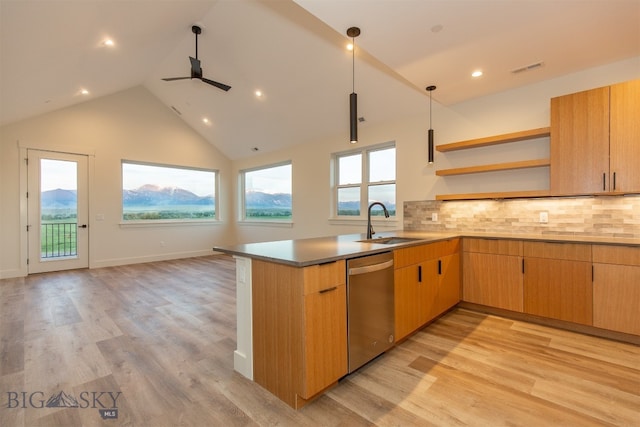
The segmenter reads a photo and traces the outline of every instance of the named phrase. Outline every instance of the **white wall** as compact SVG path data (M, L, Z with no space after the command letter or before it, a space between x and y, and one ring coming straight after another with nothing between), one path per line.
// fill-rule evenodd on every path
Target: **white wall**
M215 245L365 232L365 221L330 222L330 154L354 148L347 142L348 130L334 138L318 140L279 152L258 154L231 162L179 119L143 87L132 89L0 128L0 278L26 275L26 248L20 217L26 209L20 190L21 168L19 145L52 150L74 148L95 151L95 158L90 190L94 196L90 203L91 250L90 265L96 267L181 257L206 253ZM397 149L397 218L374 225L377 231L403 228L403 201L433 200L436 194L549 188L547 168L443 178L435 175L436 169L546 157L548 153L548 139L449 153L436 153L435 165L427 165L426 134L428 127L428 98L424 96L424 108L413 116L378 124L361 124L359 131L360 147L395 140ZM437 89L434 93L433 125L437 145L467 139L548 126L550 98L640 77L640 58L634 58L548 81L450 106L437 104ZM212 226L148 227L129 228L120 226L121 184L120 160L124 159L218 169L220 173L221 224ZM238 170L281 162L291 159L293 166L293 207L294 221L291 227L240 225L237 220ZM97 214L105 214L105 221L95 221Z
M401 229L403 214L402 205L403 201L432 200L438 194L549 189L548 168L446 177L437 177L434 170L450 168L549 157L549 138L450 153L436 153L434 165L427 164L426 135L428 127L428 98L425 98L425 108L414 116L373 126L365 123L359 127L359 146L393 141L397 144L397 214L400 221L375 226L376 230ZM631 59L565 76L559 78L450 106L442 106L436 102L437 90L433 94L433 125L437 145L463 140L549 126L550 98L632 79L640 78L640 57ZM330 180L330 163L331 153L352 149L345 135L301 145L281 152L260 154L234 162L232 175L236 176L239 170L290 160L293 165L293 207L294 225L290 228L243 225L236 221L234 233L239 243L299 238L359 232L364 233L367 225L361 220L346 225L329 222L331 197ZM234 181L233 195L237 193L237 181Z
M121 159L219 170L221 183L219 193L221 218L226 221L231 216L229 199L230 177L230 161L210 144L195 132L142 86L124 91L0 128L0 278L26 275L26 234L21 227L21 215L26 213L24 196L21 192L21 175L25 172L21 162L21 147L95 154L90 160L90 266L97 267L210 254L213 244L224 244L232 241L229 228L224 221L217 225L160 225L133 227L121 225ZM104 220L96 221L96 215L104 215Z

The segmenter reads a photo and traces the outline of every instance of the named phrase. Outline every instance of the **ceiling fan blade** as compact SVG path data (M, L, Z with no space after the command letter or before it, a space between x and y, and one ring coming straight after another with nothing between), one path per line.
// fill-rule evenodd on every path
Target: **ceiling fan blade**
M193 77L197 77L198 78L202 77L202 71L200 63L200 60L197 59L190 56L191 68L191 72Z
M175 77L171 78L162 78L162 80L167 81L181 80L186 79L190 79L193 77Z
M225 91L227 91L232 88L231 87L231 86L205 78L201 78L202 81L209 84L214 86Z

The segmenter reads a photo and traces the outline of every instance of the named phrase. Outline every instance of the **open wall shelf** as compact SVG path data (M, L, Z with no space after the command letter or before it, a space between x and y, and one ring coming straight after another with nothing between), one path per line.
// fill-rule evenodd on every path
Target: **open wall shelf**
M436 150L440 152L448 152L522 141L536 139L550 136L550 127L540 128L457 142L437 146ZM545 158L493 164L481 165L467 167L436 170L436 176L447 176L471 174L489 172L544 167L550 166L550 159ZM532 197L545 197L550 195L550 190L534 190L530 191L502 192L436 195L436 200L456 200L489 199Z
M436 151L443 152L455 151L488 146L534 139L544 137L548 137L550 134L550 128L548 127L516 132L481 138L462 141L446 144L436 146Z

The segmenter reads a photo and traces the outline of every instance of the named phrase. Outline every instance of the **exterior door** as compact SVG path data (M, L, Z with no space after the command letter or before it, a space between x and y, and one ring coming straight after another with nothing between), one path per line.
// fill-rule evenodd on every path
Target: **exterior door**
M72 154L32 150L27 150L28 162L28 274L82 268L88 268L88 156Z

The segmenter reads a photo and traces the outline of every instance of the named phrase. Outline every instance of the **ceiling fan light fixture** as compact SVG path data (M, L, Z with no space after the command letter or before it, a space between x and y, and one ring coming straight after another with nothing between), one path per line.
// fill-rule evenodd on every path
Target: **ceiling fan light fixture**
M190 56L189 57L190 62L191 66L191 72L189 77L178 77L164 78L161 80L168 81L191 79L197 79L205 83L216 87L224 91L229 91L231 88L231 86L215 81L208 79L203 77L203 71L201 67L201 62L198 58L198 36L202 31L201 27L193 24L192 31L195 36L195 58Z

